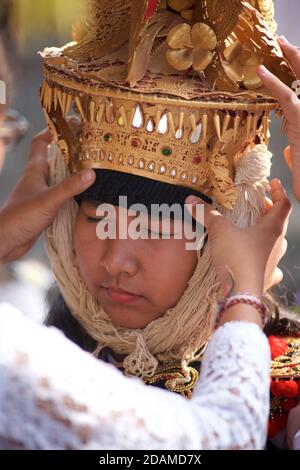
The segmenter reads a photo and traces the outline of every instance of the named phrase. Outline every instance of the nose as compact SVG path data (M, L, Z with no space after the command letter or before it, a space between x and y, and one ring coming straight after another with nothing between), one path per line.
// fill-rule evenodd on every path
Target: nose
M101 259L100 263L103 268L112 276L117 276L123 273L127 274L131 277L135 275L138 271L138 260L134 250L132 246L132 241L128 240L118 239L112 240L107 240L106 249Z

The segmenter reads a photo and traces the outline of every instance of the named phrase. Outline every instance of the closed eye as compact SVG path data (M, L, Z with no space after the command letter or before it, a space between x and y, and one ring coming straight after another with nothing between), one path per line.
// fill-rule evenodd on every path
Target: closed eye
M108 218L104 217L94 217L86 215L86 220L90 223L96 223L104 221L104 220Z

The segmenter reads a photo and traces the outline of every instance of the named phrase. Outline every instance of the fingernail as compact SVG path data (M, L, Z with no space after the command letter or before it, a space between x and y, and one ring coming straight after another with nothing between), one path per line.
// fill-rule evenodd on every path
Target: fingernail
M260 65L258 68L259 73L264 76L269 76L270 74L269 70L263 65Z
M286 37L283 35L282 35L278 38L282 43L286 44L290 44Z
M94 180L95 174L93 170L84 170L81 174L81 180L83 184L87 184L93 181Z
M186 201L187 203L188 204L195 205L201 202L202 202L201 199L195 196L189 196Z
M279 184L282 185L281 180L278 178L274 178L272 181L273 185L275 182L275 184Z

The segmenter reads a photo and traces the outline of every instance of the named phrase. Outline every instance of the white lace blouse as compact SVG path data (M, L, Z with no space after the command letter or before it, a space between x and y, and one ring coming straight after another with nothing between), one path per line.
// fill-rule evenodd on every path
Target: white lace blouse
M140 379L126 377L113 366L96 359L69 341L57 330L35 324L7 305L0 305L0 449L111 449L262 449L265 443L269 406L269 377L270 355L267 339L257 325L246 322L230 322L219 328L214 334L207 348L202 362L201 375L191 400L171 392L144 384Z

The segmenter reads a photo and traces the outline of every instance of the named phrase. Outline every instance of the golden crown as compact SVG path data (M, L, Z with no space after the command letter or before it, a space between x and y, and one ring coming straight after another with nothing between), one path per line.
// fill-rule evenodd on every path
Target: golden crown
M275 27L273 1L207 0L90 0L88 14L75 33L77 41L60 48L46 48L42 55L44 63L44 82L41 88L41 100L49 126L73 172L85 168L109 169L141 176L172 184L182 185L207 194L226 207L232 207L236 197L234 182L234 164L249 144L268 143L269 113L279 106L263 87L257 73L257 66L263 63L282 80L289 85L295 80L294 74L285 61L275 35ZM82 120L79 135L75 133L67 119L72 107Z

